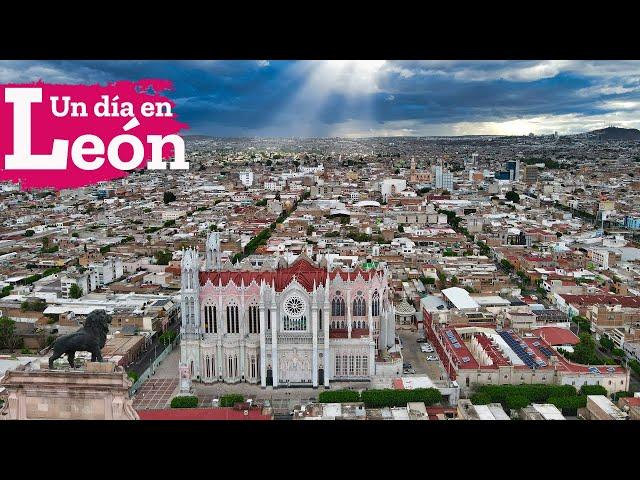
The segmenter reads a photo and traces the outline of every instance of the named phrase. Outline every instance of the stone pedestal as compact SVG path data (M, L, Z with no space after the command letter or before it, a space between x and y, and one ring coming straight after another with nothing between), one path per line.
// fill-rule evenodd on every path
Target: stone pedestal
M50 420L138 420L138 416L129 397L129 390L131 383L122 369L115 371L115 365L107 362L88 364L86 369L68 370L8 370L0 385L7 389L8 399L0 414L0 420L52 419Z

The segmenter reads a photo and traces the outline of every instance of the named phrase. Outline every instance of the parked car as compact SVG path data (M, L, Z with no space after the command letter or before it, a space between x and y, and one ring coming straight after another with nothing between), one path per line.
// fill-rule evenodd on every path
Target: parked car
M408 369L412 368L412 364L410 363L403 363L403 369Z
M428 340L424 337L418 337L416 341L418 342L416 343L426 343L427 341Z
M433 347L429 346L431 345L422 344L420 348L423 353L430 353L434 351Z
M438 359L439 358L435 355L430 355L426 357L426 360L431 361L437 361Z
M415 369L411 368L409 369L404 369L403 372L405 374L414 374L416 373Z

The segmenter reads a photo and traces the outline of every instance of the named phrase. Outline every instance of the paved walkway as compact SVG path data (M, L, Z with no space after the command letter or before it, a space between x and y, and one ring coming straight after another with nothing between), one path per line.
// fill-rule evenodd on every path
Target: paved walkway
M160 409L167 408L178 387L178 379L156 378L152 378L147 380L136 394L133 400L133 406L135 410L156 409Z
M168 378L179 379L180 346L178 344L160 364L157 368L155 374L150 378Z
M134 408L139 410L148 409L163 409L169 406L171 398L178 392L179 378L179 373L178 369L180 356L180 347L178 346L162 361L156 370L155 374L145 382L136 394L133 400L133 404Z

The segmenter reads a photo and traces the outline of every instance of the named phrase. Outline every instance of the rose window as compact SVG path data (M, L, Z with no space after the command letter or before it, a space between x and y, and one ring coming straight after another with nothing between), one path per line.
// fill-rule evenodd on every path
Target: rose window
M300 297L296 296L291 296L285 301L284 306L284 310L287 316L291 318L298 318L302 316L305 310L305 305L303 301Z

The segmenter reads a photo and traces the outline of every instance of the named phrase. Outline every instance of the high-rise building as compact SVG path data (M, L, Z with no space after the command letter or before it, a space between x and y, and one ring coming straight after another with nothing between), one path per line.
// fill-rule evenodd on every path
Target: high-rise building
M239 177L242 184L246 187L250 187L253 185L254 177L253 172L249 170L247 171L243 171L239 173Z
M433 167L434 171L434 187L437 189L452 191L453 189L453 174L445 169L442 165L442 161L440 164Z
M525 183L529 184L533 184L537 183L538 179L539 169L536 165L527 165L525 166L524 175L524 179Z
M513 181L517 181L519 180L520 170L520 162L517 158L516 160L512 160L507 162L506 166L509 173L509 180Z

